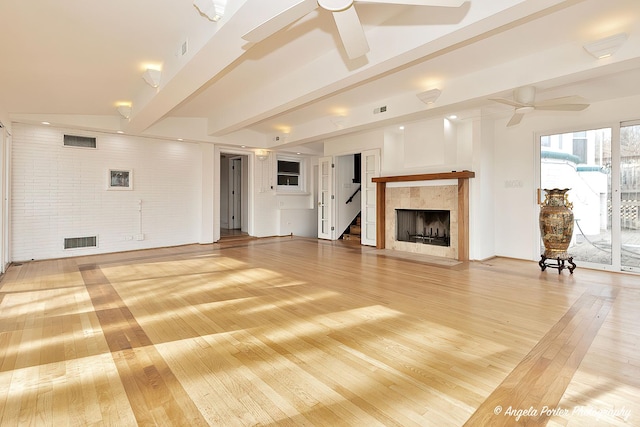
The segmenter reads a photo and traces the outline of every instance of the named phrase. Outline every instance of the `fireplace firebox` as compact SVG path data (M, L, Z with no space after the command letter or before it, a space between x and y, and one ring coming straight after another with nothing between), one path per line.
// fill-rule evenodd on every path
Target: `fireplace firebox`
M401 241L440 246L450 246L450 210L428 210L406 209L396 209L396 240Z

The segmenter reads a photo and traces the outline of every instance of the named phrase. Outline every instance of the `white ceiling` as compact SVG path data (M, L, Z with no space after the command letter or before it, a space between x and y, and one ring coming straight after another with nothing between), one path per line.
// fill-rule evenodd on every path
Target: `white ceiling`
M356 0L355 5L371 49L365 57L349 60L345 54L330 13L320 8L260 43L248 44L240 36L298 0L227 0L225 17L215 24L199 14L190 0L57 0L53 2L0 1L2 33L0 40L0 119L36 123L45 120L60 126L141 135L255 147L294 148L299 151L322 148L318 143L332 136L424 118L456 113L463 119L485 114L508 118L511 108L492 102L488 98L511 97L512 88L532 84L538 89L537 100L577 94L592 102L640 93L640 0L470 0L455 8L368 3ZM583 49L583 44L624 31L629 38L611 58L596 60ZM162 78L158 90L146 85L141 76L146 64L162 66ZM419 101L415 94L436 87L443 92L435 104L428 106ZM132 117L124 121L116 110L116 102L132 102ZM374 108L387 105L387 113L374 114ZM179 53L184 42L189 46L185 56Z

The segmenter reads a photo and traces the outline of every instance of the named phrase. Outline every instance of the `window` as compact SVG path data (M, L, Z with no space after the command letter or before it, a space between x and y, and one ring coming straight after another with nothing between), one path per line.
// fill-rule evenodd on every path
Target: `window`
M279 156L277 158L277 187L279 191L304 191L304 163L302 159L293 157Z
M584 132L573 132L573 142L572 153L579 158L581 163L586 164L587 162L587 133L583 131Z

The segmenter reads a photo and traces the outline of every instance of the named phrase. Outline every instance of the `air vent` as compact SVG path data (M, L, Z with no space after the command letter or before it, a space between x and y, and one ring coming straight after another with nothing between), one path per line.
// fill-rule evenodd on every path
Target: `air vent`
M383 113L387 111L387 106L380 106L382 107L375 108L373 112L376 114Z
M97 146L96 137L88 137L73 135L68 135L64 134L64 146L76 147L89 148L96 148Z
M64 249L70 249L92 247L97 247L97 236L90 236L86 237L64 238Z
M177 52L179 57L182 56L186 55L188 52L188 39L184 39L182 43L181 42Z

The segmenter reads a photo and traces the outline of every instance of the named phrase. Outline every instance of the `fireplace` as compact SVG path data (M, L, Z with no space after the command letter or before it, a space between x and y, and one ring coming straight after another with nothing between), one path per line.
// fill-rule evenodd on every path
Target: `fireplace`
M450 226L450 210L416 209L395 209L396 215L396 241L408 242L441 246L450 246L451 235Z
M439 173L397 176L375 177L371 181L376 183L376 248L381 249L387 249L425 254L466 261L469 260L469 179L475 177L475 172L465 170ZM396 209L448 210L450 214L449 246L441 246L401 241L396 241Z

